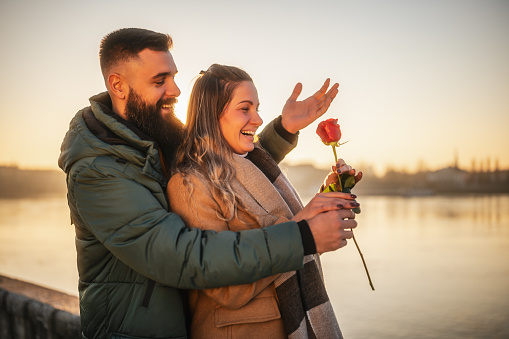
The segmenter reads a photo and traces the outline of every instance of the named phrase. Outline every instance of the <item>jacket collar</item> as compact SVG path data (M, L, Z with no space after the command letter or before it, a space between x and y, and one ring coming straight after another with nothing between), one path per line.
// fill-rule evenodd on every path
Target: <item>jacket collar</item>
M111 98L107 92L104 92L94 96L89 99L92 106L96 106L96 110L93 110L94 114L88 114L88 117L83 117L86 119L88 127L91 128L92 133L95 131L99 134L93 133L102 140L110 144L126 144L125 139L120 138L97 119L98 111L112 118L119 123L123 125L134 133L139 139L153 142L157 148L157 143L152 138L145 134L132 123L113 112Z
M67 173L71 172L72 165L81 159L102 156L108 156L121 159L140 167L142 173L158 181L164 187L168 180L163 174L159 150L156 144L134 126L111 111L111 101L107 92L89 98L92 105L79 111L71 122L70 127L62 143L60 156L58 162L59 166Z

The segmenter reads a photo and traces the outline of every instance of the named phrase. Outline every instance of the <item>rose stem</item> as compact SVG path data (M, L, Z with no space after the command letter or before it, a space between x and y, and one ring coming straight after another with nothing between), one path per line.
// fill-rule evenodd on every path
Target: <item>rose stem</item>
M373 291L375 290L372 282L370 276L368 269L366 264L362 253L354 235L353 230L351 230L352 232L352 237L360 255L369 281L369 283Z
M359 246L357 242L354 234L353 229L350 229L352 233L352 237L359 253L369 281L369 283L373 291L375 290L372 282L370 276L365 260ZM337 165L337 154L335 148L337 146L332 145L332 147L336 163ZM342 188L340 175L338 172L339 190L340 191L342 191Z
M336 151L336 147L335 145L331 145L332 147L335 159L335 165L336 165L338 160ZM338 191L341 192L342 192L342 187L341 178L339 173L337 173L338 177L338 183L339 187ZM337 168L336 170L338 170Z

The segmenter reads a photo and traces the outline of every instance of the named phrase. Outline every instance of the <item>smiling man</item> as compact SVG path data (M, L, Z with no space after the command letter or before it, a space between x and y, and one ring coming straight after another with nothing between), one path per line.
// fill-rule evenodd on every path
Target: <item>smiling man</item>
M304 254L331 251L345 245L345 239L352 236L345 229L344 218L351 218L350 226L355 227L354 214L349 210L337 211L337 205L345 200L334 196L321 208L332 211L307 218L304 212L302 222L288 222L258 230L218 233L187 227L179 216L169 210L165 191L168 180L165 170L172 161L182 137L182 123L174 116L174 104L181 93L175 81L177 69L170 52L172 41L168 35L143 29L129 28L112 32L103 39L100 50L100 60L107 91L90 98L90 105L76 113L62 144L59 165L67 174L68 202L76 234L80 306L83 338L185 338L187 334L184 302L181 289L196 289L248 283L273 274L302 268ZM337 84L327 92L329 84L327 80L320 90L304 101L297 101L302 86L297 85L279 118L269 124L260 135L261 142L277 162L296 145L297 131L308 125L324 113L337 93Z

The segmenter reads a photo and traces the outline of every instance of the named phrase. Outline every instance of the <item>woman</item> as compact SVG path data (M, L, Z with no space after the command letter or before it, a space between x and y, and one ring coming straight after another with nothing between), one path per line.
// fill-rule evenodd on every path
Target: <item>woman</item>
M171 210L181 216L187 224L204 229L237 231L263 227L290 220L302 220L303 207L298 195L272 159L255 141L255 134L262 121L257 111L259 104L257 92L250 76L242 70L231 66L213 65L197 79L192 91L188 108L185 140L178 155L175 172L168 185L168 194ZM341 333L324 287L318 255L305 257L305 265L303 270L268 277L249 284L202 290L189 291L189 304L192 317L190 338L278 338L315 336L321 338L341 338ZM306 214L320 202L318 197L308 204ZM345 194L345 206L354 206L350 196Z

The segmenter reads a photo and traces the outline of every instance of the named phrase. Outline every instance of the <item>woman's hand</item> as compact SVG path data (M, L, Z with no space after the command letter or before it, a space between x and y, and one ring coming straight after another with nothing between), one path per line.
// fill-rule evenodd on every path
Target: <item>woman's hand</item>
M324 181L323 185L321 186L320 191L321 192L332 183L338 183L338 175L345 173L352 175L355 179L355 185L362 179L363 173L359 171L356 175L356 170L346 163L343 159L339 159L335 166L332 166L331 172L327 176Z
M319 90L313 95L302 101L297 101L298 98L302 91L302 83L297 83L290 97L287 101L283 108L281 125L290 133L296 133L300 130L308 126L325 113L338 93L339 84L336 83L327 91L330 85L330 79L327 79Z
M318 214L324 212L341 209L348 209L355 208L361 205L353 200L357 197L354 195L349 193L337 192L328 192L326 193L317 193L311 201L299 212L291 219L294 221L300 221L305 219L307 220L312 218Z

